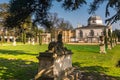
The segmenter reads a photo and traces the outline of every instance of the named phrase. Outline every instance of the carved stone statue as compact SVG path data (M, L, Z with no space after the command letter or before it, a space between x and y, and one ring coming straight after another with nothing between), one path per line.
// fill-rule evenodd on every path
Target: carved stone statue
M51 52L52 52L56 53L60 55L60 54L64 54L64 52L66 48L64 48L62 40L62 32L59 32L57 39L57 42L53 41L55 42L50 42L50 44L48 46L48 51Z
M57 39L58 42L62 42L62 32L59 32Z
M73 75L74 75L78 74L74 72L77 72L72 70L74 70L74 68L72 68L72 54L71 50L69 50L63 46L62 37L62 33L61 31L58 35L56 43L54 40L54 42L50 42L50 44L48 46L48 50L44 52L41 52L37 58L39 59L39 66L37 75L35 76L35 80L67 80L65 79L64 78L69 76L73 73L74 73ZM70 80L79 80L74 78L76 77L73 76L73 78L74 79L67 79Z
M104 36L100 36L100 53L106 53L105 49Z

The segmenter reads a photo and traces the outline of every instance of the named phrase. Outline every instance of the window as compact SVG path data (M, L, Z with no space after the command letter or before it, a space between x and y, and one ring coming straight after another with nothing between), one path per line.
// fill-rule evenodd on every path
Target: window
M83 38L83 32L84 31L80 30L80 38Z
M94 36L94 30L91 30L90 32L90 36Z

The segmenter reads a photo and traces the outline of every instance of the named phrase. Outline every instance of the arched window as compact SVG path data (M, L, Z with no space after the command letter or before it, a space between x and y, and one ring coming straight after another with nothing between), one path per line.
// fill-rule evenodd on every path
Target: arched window
M91 30L90 32L90 36L94 36L94 30Z
M80 30L80 38L83 38L83 32L84 31Z

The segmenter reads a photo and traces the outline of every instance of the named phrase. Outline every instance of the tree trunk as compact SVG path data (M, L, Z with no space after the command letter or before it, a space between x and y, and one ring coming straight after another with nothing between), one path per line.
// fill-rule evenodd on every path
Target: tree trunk
M39 31L39 45L43 44L42 43L42 38L40 34L41 34Z
M22 33L22 40L23 44L26 44L26 34L24 30Z
M2 38L1 42L4 43L5 41L4 35L5 36L3 32L2 34Z

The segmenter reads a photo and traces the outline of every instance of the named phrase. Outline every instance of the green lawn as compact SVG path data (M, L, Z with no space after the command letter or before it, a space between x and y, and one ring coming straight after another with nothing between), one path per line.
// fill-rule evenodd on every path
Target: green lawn
M38 57L38 53L47 50L47 45L41 45L43 46L35 45L17 45L19 46L3 45L5 46L0 46L0 80L2 79L5 80L28 80L33 79L35 75L37 72L38 65L38 61L36 57L37 55ZM73 53L74 53L72 58L73 64L73 66L79 66L81 71L87 76L95 76L99 78L103 77L102 75L109 77L114 78L117 80L120 80L120 68L118 67L116 67L116 65L120 59L120 55L119 48L120 50L120 45L117 46L112 49L107 51L107 54L99 54L99 46L95 46L75 45L64 45L69 49L71 49ZM99 80L97 79L92 79L95 80Z
M106 80L120 80L120 67L116 67L116 66L118 63L119 60L120 62L120 45L118 45L111 50L107 50L107 54L100 54L99 51L99 46L87 46L81 45L83 46L77 45L67 45L68 48L72 50L74 54L73 55L72 62L73 60L73 66L79 66L81 71L83 71L85 75L89 77L90 76L97 76L93 78L96 78L92 80L102 80L104 79L100 77L105 77L105 76L109 78Z

